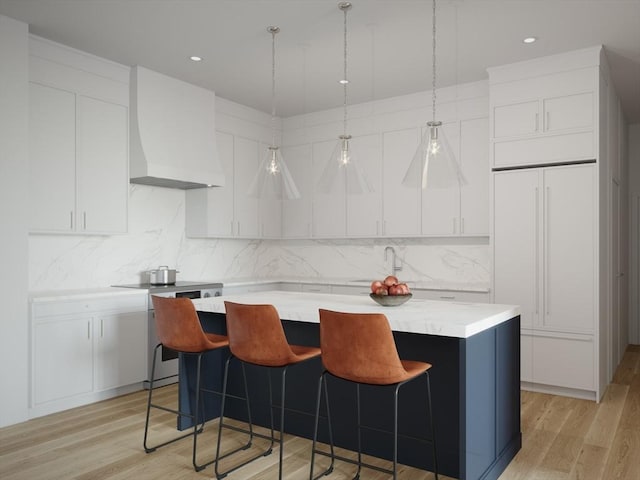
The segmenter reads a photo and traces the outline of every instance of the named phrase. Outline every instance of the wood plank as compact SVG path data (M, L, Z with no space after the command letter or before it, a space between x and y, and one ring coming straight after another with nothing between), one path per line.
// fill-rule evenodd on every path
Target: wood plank
M585 442L593 445L605 447L610 447L612 443L621 415L629 389L627 385L612 384L609 385L601 403L595 418L585 438Z

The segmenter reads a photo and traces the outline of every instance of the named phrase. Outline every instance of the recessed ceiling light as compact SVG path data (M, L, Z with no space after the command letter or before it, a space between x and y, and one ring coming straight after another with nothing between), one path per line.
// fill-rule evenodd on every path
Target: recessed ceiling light
M349 83L349 80L343 79L338 81L340 82L339 83L343 85L345 85Z
M537 39L536 37L531 36L523 39L523 43L528 44L534 43Z
M189 59L195 62L199 62L202 61L202 57L196 56L190 56Z

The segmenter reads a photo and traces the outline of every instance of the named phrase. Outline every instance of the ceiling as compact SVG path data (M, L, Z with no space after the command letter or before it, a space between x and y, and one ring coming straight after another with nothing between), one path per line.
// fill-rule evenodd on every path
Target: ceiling
M343 69L343 16L335 0L0 0L0 13L30 24L29 32L126 65L140 65L216 91L216 95L267 112L271 112L271 35L265 30L270 24L282 28L277 37L277 114L284 117L343 105L342 88L338 83ZM627 120L640 124L640 0L439 0L437 4L437 73L438 87L488 78L485 68L597 45L604 45ZM353 8L348 14L348 53L349 103L358 103L431 89L431 2L427 0L352 0ZM539 40L527 46L521 40L531 34ZM197 64L187 58L193 54L205 58Z

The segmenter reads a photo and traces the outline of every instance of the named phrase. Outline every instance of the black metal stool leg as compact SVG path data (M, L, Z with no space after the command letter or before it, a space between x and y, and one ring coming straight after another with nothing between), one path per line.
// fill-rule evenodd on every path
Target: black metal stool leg
M148 446L148 440L150 413L152 407L178 415L194 419L194 424L197 426L196 416L173 409L158 405L152 403L152 396L154 388L155 374L155 367L158 349L163 345L159 344L154 348L154 353L151 376L149 387L149 392L147 404L147 410L145 424L145 429L143 442L143 446L146 453L150 453L161 447L182 439L194 434L193 432L190 432L171 439L165 442L152 446Z
M356 382L356 393L357 417L357 433L358 455L358 459L357 463L358 467L356 474L353 478L353 480L358 480L360 477L361 468L362 464L361 443L361 425L360 402L360 384Z
M326 371L324 371L319 378L318 385L318 391L316 403L316 409L314 423L314 430L312 446L310 472L309 480L316 480L323 476L328 475L333 471L334 463L335 459L331 423L331 419L329 406L328 391L326 381ZM327 410L327 417L330 446L330 452L331 462L329 467L324 471L314 478L313 473L316 450L319 415L323 384L324 384L326 406Z
M397 384L394 393L394 420L393 443L393 480L396 480L397 476L397 461L398 439L398 392L401 384Z
M433 421L432 404L431 396L430 379L429 371L426 371L427 387L427 395L429 415L429 420L431 427L431 439L433 454L434 470L435 480L438 480L438 472L437 457L436 444L435 429Z
M285 366L282 370L281 384L280 427L280 433L279 444L280 448L279 455L279 480L282 480L283 448L284 431L285 417L285 403L286 383L286 379L287 367Z

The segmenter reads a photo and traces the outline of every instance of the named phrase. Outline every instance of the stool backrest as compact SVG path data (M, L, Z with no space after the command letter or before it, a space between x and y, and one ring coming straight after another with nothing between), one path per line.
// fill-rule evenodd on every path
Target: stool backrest
M163 345L174 350L184 352L199 352L207 350L210 346L201 325L193 302L187 298L169 298L152 296L157 336Z
M407 373L400 360L390 326L385 315L376 313L344 313L320 309L320 343L322 354L322 361L326 369L332 374L338 377L357 382L378 385L386 385L405 380Z
M287 341L279 314L273 305L262 305L242 304L225 301L227 332L231 353L242 361L259 365L272 366L282 366L286 365L296 358Z

